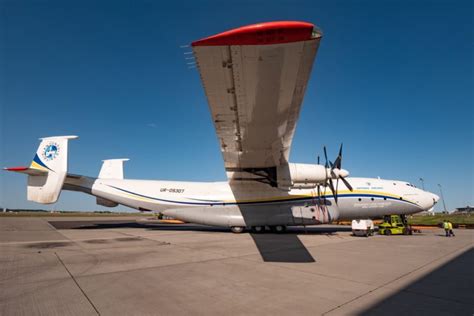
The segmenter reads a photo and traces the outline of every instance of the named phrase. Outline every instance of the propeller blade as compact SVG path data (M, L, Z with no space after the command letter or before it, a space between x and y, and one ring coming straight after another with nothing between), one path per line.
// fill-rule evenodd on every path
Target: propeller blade
M324 146L323 149L324 149L325 163L325 167L328 168L328 162L327 153L326 146Z
M334 163L334 167L340 169L341 169L342 163L342 151L343 145L342 142L339 150L339 153Z
M317 187L318 199L318 204L320 208L321 205L321 193L320 186L318 183Z
M340 177L340 178L344 183L348 189L352 192L353 190L353 188L349 183L344 177Z
M320 162L320 157L318 154L317 159L317 163L319 166Z
M337 190L336 192L333 184L332 179L329 179L328 184L332 192L333 196L335 200L336 205L337 203Z

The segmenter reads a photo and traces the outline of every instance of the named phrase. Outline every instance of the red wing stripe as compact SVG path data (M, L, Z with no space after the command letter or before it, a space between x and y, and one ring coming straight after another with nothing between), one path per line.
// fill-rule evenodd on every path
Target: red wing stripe
M314 25L306 22L290 21L280 21L278 22L269 22L250 25L234 29L215 35L193 42L191 46L220 46L243 45L265 45L304 41L312 39Z

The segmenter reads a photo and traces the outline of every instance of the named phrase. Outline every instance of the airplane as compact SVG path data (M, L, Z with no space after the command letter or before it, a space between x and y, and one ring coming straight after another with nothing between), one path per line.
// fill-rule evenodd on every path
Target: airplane
M160 181L123 179L123 163L129 159L116 159L104 160L98 178L68 173L68 142L78 136L43 137L30 167L12 167L5 170L28 174L27 200L45 204L56 203L62 190L77 191L95 196L98 205L113 207L120 204L142 211L153 211L185 222L229 228L235 234L249 230L258 234L269 230L276 233L284 232L288 226L314 225L361 218L378 218L391 214L405 215L433 209L439 199L437 195L420 189L407 182L374 178L348 177L350 172L342 168L342 143L337 157L331 162L324 147L325 163L306 164L289 162L290 150L304 95L323 33L312 23L294 21L280 21L248 25L195 41L191 45L196 63L206 95L225 164L228 181L211 182Z

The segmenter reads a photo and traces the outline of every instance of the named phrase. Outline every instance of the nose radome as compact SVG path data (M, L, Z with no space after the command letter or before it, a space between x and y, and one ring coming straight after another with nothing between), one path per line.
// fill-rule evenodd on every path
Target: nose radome
M425 210L429 210L433 208L433 207L439 200L439 196L430 192L426 191L423 191L423 194L421 194L419 202L420 202L420 206Z

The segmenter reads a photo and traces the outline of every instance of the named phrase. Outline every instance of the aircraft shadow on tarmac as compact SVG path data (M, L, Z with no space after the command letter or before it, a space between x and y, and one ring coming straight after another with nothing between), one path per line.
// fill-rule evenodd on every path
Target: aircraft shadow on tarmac
M474 248L471 248L431 272L386 298L368 307L364 310L358 313L358 315L398 315L402 314L407 315L472 315L474 310Z
M273 262L306 263L315 262L315 260L304 245L297 236L301 234L324 235L332 235L340 231L350 231L350 227L339 226L323 227L313 226L311 227L290 227L285 233L277 234L272 233L250 234L262 258L266 262ZM148 223L144 222L130 221L111 221L102 220L98 221L50 221L49 223L57 229L69 229L94 230L118 228L140 228L150 230L173 231L230 232L230 230L225 228L190 224L165 224L153 222Z

